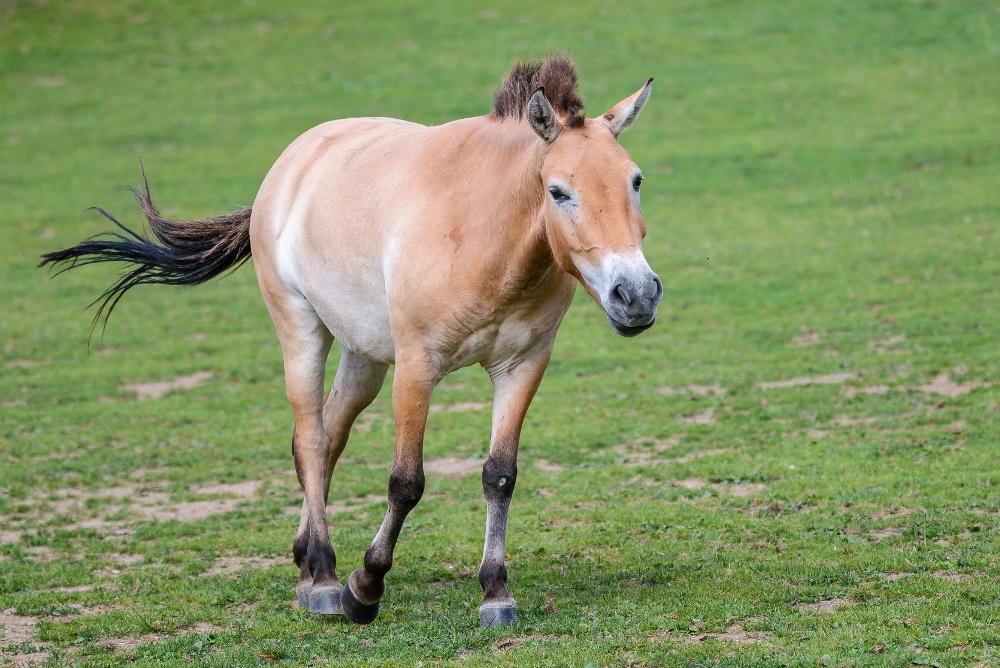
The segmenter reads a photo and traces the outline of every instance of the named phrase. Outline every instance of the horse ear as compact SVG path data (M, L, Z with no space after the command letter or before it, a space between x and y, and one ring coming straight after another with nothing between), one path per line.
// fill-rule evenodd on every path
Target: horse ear
M560 132L560 126L553 108L545 96L544 88L539 87L528 100L526 113L529 124L538 136L545 141L550 143L556 139Z
M617 137L629 127L636 119L648 100L651 92L652 77L650 77L644 86L633 95L623 100L606 112L603 116L613 134Z

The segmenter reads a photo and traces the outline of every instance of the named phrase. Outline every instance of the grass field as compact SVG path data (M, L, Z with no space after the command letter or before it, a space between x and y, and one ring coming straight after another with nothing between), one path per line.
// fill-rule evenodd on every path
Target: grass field
M743 2L700 1L556 4L251 2L15 2L0 2L0 621L0 662L91 666L410 665L733 666L1000 666L1000 345L1000 10L989 1ZM485 508L477 465L488 444L490 384L478 367L453 374L436 390L427 439L428 491L405 525L379 620L362 628L297 610L290 553L299 496L289 449L292 419L284 396L280 352L251 268L199 289L139 288L129 295L87 348L90 313L82 311L114 278L111 266L85 268L49 281L37 257L103 230L102 219L82 209L98 203L134 224L138 210L117 187L140 179L134 148L140 151L165 214L197 218L251 204L262 178L282 149L303 130L330 118L380 114L431 124L488 112L493 88L514 58L538 58L551 48L573 53L592 116L656 77L652 101L622 142L645 172L646 255L667 289L656 328L634 340L617 339L582 289L562 328L552 364L527 419L508 539L508 567L521 625L480 632L476 610ZM333 482L331 518L341 574L356 568L381 519L392 448L390 383L359 423Z

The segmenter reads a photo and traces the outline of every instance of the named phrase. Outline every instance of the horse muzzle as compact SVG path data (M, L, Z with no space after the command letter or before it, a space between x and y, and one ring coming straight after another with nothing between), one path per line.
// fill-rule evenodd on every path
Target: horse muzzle
M648 329L655 323L656 310L663 296L663 288L658 276L647 267L644 272L632 272L620 274L612 284L604 300L604 306L609 324L615 332L622 336L629 337L635 336Z

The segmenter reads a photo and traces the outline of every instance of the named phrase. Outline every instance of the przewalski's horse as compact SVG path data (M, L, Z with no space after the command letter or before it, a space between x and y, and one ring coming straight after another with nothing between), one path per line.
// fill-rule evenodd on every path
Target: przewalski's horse
M235 267L251 256L283 353L287 393L294 415L293 454L305 501L292 553L301 573L296 589L301 606L366 624L375 619L401 526L424 492L423 439L432 390L447 373L477 363L487 369L495 389L489 452L481 476L487 504L485 547L478 578L486 594L479 609L483 627L517 622L515 601L507 591L504 559L506 522L517 475L516 459L523 420L550 358L556 334L579 281L604 310L611 328L627 337L651 328L663 288L641 253L645 224L640 208L641 172L616 140L646 105L652 81L599 117L585 118L571 61L550 56L539 64L516 64L504 79L491 114L431 127L382 117L328 121L302 135L285 150L264 180L252 208L212 219L176 223L160 216L145 184L134 191L155 237L126 230L44 256L42 264L120 261L135 265L102 295L97 317L108 316L124 292L138 283L198 284ZM331 476L356 417L376 398L391 364L396 364L392 392L395 434L387 513L359 568L341 585L325 512ZM332 390L324 400L324 366L335 337L343 352Z

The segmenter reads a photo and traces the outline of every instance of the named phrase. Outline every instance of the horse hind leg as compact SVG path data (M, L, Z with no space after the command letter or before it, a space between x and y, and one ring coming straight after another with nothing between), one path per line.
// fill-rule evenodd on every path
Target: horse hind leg
M339 590L340 584L335 572L336 558L329 536L326 518L326 499L331 446L324 424L323 399L325 368L333 337L307 301L298 295L263 291L282 347L287 395L294 417L292 447L297 476L304 494L304 500L299 528L293 544L293 557L300 570L300 579L297 587L300 603L313 608L309 596L312 591ZM333 613L337 611L327 604L325 612Z
M347 444L351 428L358 415L375 400L384 382L389 365L373 361L344 347L333 386L324 404L323 413L324 429L328 438L327 465L325 473L324 500L328 498L332 475L338 460ZM301 555L300 576L296 591L300 607L324 614L343 614L340 602L340 584L335 575L333 581L321 582L314 579L308 560L309 520L309 505L305 501L296 544ZM334 567L336 562L334 553L332 558Z

